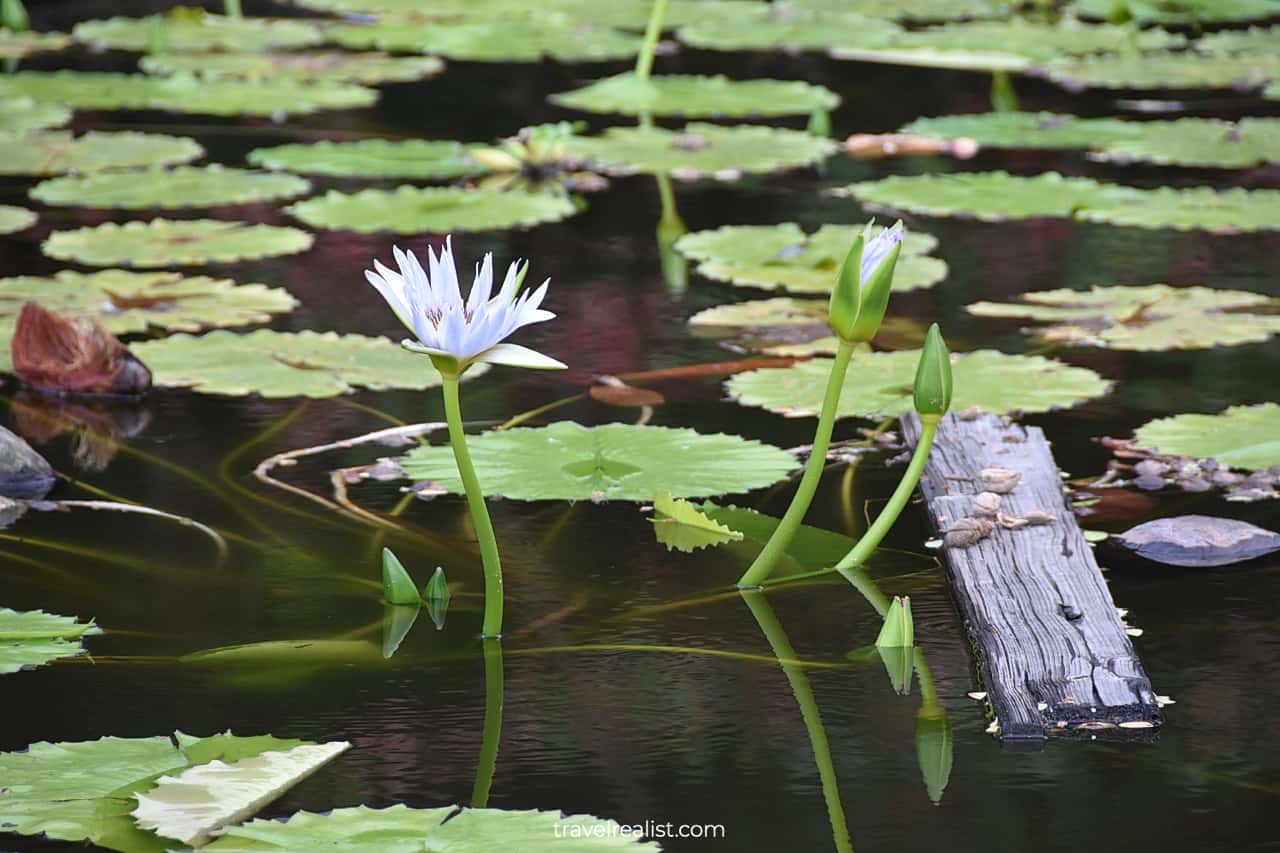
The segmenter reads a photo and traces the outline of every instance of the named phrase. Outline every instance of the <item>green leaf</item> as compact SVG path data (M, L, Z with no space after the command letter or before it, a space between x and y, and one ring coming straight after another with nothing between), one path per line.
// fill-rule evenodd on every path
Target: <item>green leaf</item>
M37 213L21 207L0 204L0 235L12 233L31 227L38 219Z
M69 121L72 114L71 110L58 104L42 103L28 97L0 97L0 135L23 134L36 130L62 125Z
M405 185L392 190L367 189L351 194L334 191L294 204L287 211L311 227L368 233L386 231L403 234L436 233L523 228L572 216L579 208L570 196L556 192L538 193L519 190L508 191L450 188L422 188Z
M241 666L258 669L278 667L331 667L357 665L382 660L378 647L364 640L304 640L269 641L213 648L190 653L180 658L180 662L190 664Z
M371 84L414 81L440 74L445 64L436 57L394 57L379 53L247 53L213 53L167 54L143 57L139 67L148 74L189 74L208 79L239 78L258 80L284 79L302 83L354 83Z
M1273 17L1280 13L1280 5L1273 0L1124 0L1124 10L1141 24L1153 23L1194 26L1204 23L1243 21ZM1107 19L1111 17L1117 7L1117 0L1076 0L1074 8L1078 14L1086 17Z
M311 248L313 237L299 229L253 224L235 221L202 219L177 221L154 219L149 221L132 221L121 224L107 223L98 226L51 233L42 246L44 253L50 257L96 266L121 266L151 268L175 265L199 265L212 262L221 263L299 253Z
M741 492L773 484L795 468L793 456L779 448L729 435L703 435L692 430L613 423L589 428L567 421L536 429L517 429L487 433L467 440L469 448L485 493L518 500L620 500L647 501L664 492L675 497L695 497ZM457 494L463 489L450 447L419 447L400 460L405 475L416 480L430 480Z
M322 36L318 28L305 21L223 16L207 13L197 15L185 14L175 11L168 15L154 15L141 18L115 17L108 19L82 21L73 28L75 39L100 47L134 51L148 51L157 44L167 51L199 51L216 50L261 51L272 49L304 47L322 42Z
M432 0L427 6L420 0L294 0L295 4L303 8L349 16L373 15L391 18L413 17L486 22L528 17L537 17L553 13L576 22L644 30L652 7L650 0L543 0L535 5L523 0ZM668 27L713 15L717 18L754 11L756 0L673 0L668 4L664 20Z
M1106 187L1097 200L1076 212L1076 218L1080 220L1144 228L1169 228L1177 230L1206 230L1214 233L1227 234L1280 229L1280 190L1249 190L1234 188L1220 191L1211 187L1172 188L1160 187L1150 190L1111 185Z
M1163 454L1203 459L1212 458L1226 466L1248 469L1263 469L1280 464L1280 405L1272 402L1258 405L1231 407L1216 415L1200 414L1185 414L1155 420L1136 430L1135 436L1138 446Z
M707 517L694 505L684 500L673 498L668 494L660 494L654 498L654 517L652 521L658 542L666 546L667 550L676 550L688 553L710 546L714 546L730 541L742 541L743 534Z
M680 41L693 47L724 51L757 50L776 50L789 52L827 50L831 48L869 46L883 43L901 30L889 21L841 11L812 11L771 4L760 4L757 11L729 16L712 15L680 27L677 34Z
M304 85L288 80L249 81L239 80L205 80L192 75L177 75L161 78L152 76L63 70L54 72L23 72L0 76L0 99L23 96L75 109L113 110L117 109L158 110L182 113L217 115L250 115L270 117L310 113L325 109L351 109L369 106L377 101L377 90L351 85L327 84Z
M990 317L1023 317L1056 325L1038 332L1038 337L1051 341L1145 351L1204 348L1263 341L1280 331L1280 315L1244 313L1243 309L1277 310L1280 302L1262 294L1197 287L1173 287L1162 284L1142 286L1094 287L1087 291L1063 289L1024 294L1018 303L977 302L967 307L970 313Z
M1204 35L1195 42L1195 51L1205 54L1232 54L1236 53L1261 54L1273 51L1280 40L1280 25L1270 27L1251 27L1245 30L1225 30Z
M700 262L696 272L706 277L743 286L810 294L829 294L833 288L839 268L854 239L862 232L858 226L824 225L808 236L794 222L770 226L730 226L689 234L680 239L676 247L683 255ZM946 277L946 263L925 254L937 246L937 240L930 235L912 231L907 234L894 278L894 290L899 292L931 286Z
M129 816L136 792L149 789L159 775L173 772L220 755L250 756L269 750L289 749L304 742L265 737L239 738L226 734L202 740L179 734L177 747L170 737L128 738L109 737L94 741L65 743L35 743L22 752L0 753L0 825L4 831L71 841L89 840L97 845L131 853L163 853L167 845L153 834L139 830Z
M661 850L656 843L639 841L639 836L626 833L615 822L584 815L567 816L557 811L511 811L446 807L416 810L400 804L384 809L361 807L336 809L323 815L299 811L285 821L256 820L231 828L205 849L210 853L239 853L243 851L281 851L319 853L338 851L345 853L406 853L428 850L474 853L507 850L525 853L600 853L617 850Z
M885 17L915 22L1007 17L1018 4L1007 0L859 0L857 7L860 14L880 18ZM798 10L827 11L839 11L849 7L848 0L788 0L788 6Z
M1067 114L1019 112L994 112L989 113L954 115L918 119L901 128L899 132L944 139L971 138L984 147L1013 148L1098 148L1111 142L1141 136L1144 123L1113 119L1082 118Z
M68 132L41 132L17 136L0 136L0 174L19 175L53 175L68 172L91 172L99 170L171 165L189 162L203 156L205 150L192 138L131 132L102 133L89 132L77 137Z
M20 59L35 53L63 50L72 43L71 38L65 34L54 32L16 31L9 29L0 28L0 60Z
M245 334L217 331L198 337L183 334L131 346L133 353L151 368L156 387L186 387L201 393L240 396L256 393L265 397L327 397L347 393L358 387L380 390L391 388L425 389L439 385L440 378L428 359L408 351L389 339L308 331L289 333L262 329ZM474 367L467 375L478 374Z
M767 173L816 164L826 159L836 148L832 141L815 137L806 132L759 126L721 126L693 122L678 132L664 128L620 127L608 128L598 137L572 137L565 142L568 153L611 173L624 174L634 172L669 173L682 178L713 176L731 178L741 173Z
M0 607L0 673L11 673L22 669L33 668L58 658L77 656L85 651L79 641L83 635L101 633L93 622L81 623L74 617L59 616L41 611L20 612Z
M136 794L137 806L132 813L139 827L192 846L202 846L208 843L211 835L226 825L236 825L251 816L350 747L350 742L300 745L286 751L270 751L228 763L216 760L187 769L175 776L161 776L150 790Z
M251 164L270 169L345 177L419 179L445 179L485 173L488 169L468 156L468 151L474 147L453 141L416 139L400 141L377 139L369 139L353 142L320 141L312 144L289 144L252 150L247 158Z
M1037 69L1043 76L1072 90L1094 87L1112 89L1200 89L1204 88L1257 89L1269 81L1280 78L1280 55L1273 53L1241 55L1206 56L1188 52L1113 55L1057 60Z
M1065 407L1106 393L1110 385L1093 371L1038 356L1010 355L990 350L982 350L953 357L954 392L951 409L959 411L976 406L987 413L1040 412ZM913 409L912 386L919 358L919 350L857 354L850 365L837 414L841 416L892 417ZM759 406L789 417L817 416L832 364L831 359L817 358L785 368L757 370L731 377L726 386L729 394L743 405Z
M35 186L29 193L30 197L47 205L126 209L173 209L255 203L295 197L311 190L309 181L292 175L273 174L226 167L215 164L205 167L184 167L121 172L105 172L82 176L69 176L47 180Z
M831 568L856 544L852 538L824 529L802 524L792 537L773 575L778 577ZM733 506L718 506L706 501L698 508L707 516L743 534L745 551L743 562L749 562L768 542L780 521L778 518L760 513L755 510Z
M882 627L874 645L879 648L909 648L914 646L914 630L910 598L895 596L884 617Z
M550 96L549 101L560 106L596 113L618 113L635 116L646 114L695 118L806 115L815 110L832 110L840 104L840 97L825 87L794 81L760 79L732 80L724 76L660 75L643 80L629 72L624 74L598 80L582 88Z

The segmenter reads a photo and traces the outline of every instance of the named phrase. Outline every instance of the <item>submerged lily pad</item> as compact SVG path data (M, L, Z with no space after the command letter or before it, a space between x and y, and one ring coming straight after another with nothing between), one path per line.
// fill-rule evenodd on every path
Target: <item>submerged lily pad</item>
M676 248L684 255L699 262L698 273L709 278L744 286L804 293L830 293L840 267L861 227L825 224L808 236L793 222L773 226L730 226L686 235L679 240ZM894 276L894 291L905 291L931 286L946 277L946 262L925 255L936 246L937 240L930 235L912 231L907 234Z
M787 4L758 4L758 11L730 16L710 16L681 26L677 34L680 41L693 47L724 51L757 50L812 51L843 47L854 48L881 44L902 30L889 21L843 11L816 11L793 8Z
M0 607L0 673L10 673L39 666L56 659L77 656L85 651L80 642L82 636L101 633L92 621L80 624L75 617L60 616L40 611L20 612ZM0 815L4 809L4 798L0 793Z
M1280 404L1266 403L1260 405L1231 407L1218 414L1185 414L1155 420L1136 430L1135 436L1138 446L1164 454L1202 459L1212 458L1226 466L1248 469L1263 469L1280 464Z
M35 186L29 193L30 197L48 205L127 209L172 209L247 204L295 197L310 190L310 182L292 175L256 172L214 164L206 167L188 167L121 172L102 172L85 176L69 176L47 180Z
M98 170L182 164L196 159L204 155L204 149L192 138L132 132L89 132L77 137L68 132L51 131L15 136L0 136L0 174L21 175L53 175L68 172L93 172Z
M35 53L62 50L73 42L66 34L53 32L15 31L0 27L0 59L20 59Z
M402 186L392 190L368 189L352 194L335 191L291 205L287 211L312 227L357 231L365 233L383 231L407 234L434 232L491 230L528 227L565 218L578 211L572 197L556 192L541 193L451 188L425 188Z
M1239 520L1199 515L1185 515L1159 519L1136 526L1122 533L1111 536L1108 540L1145 559L1165 564L1186 567L1213 567L1248 561L1280 550L1280 534Z
M1010 355L990 350L982 350L953 357L954 391L952 409L958 411L975 406L990 413L1039 412L1066 407L1106 393L1110 384L1092 371L1038 356ZM838 416L891 417L913 409L913 385L920 351L860 353L854 357L846 379L838 411ZM832 362L829 358L817 358L784 368L756 370L732 377L726 385L729 395L744 405L758 406L789 417L816 416L820 410Z
M642 80L630 72L596 81L577 90L550 96L549 100L560 106L596 113L645 114L702 118L794 115L834 109L840 102L839 96L825 87L794 81L761 79L733 80L723 76L661 75Z
M741 541L744 535L703 514L696 505L681 499L676 499L664 494L655 497L653 523L657 540L669 550L676 550L687 553L732 541Z
M440 73L444 67L444 62L435 57L394 57L380 53L214 53L168 54L143 57L140 68L148 74L189 74L211 79L232 77L259 80L285 79L305 83L355 83L372 84L420 80Z
M116 17L108 19L81 21L72 30L76 39L96 46L133 51L203 51L212 50L263 51L271 49L304 47L320 43L322 39L319 29L306 21L241 17L227 17L215 14L175 10L169 15L156 15L140 18Z
M1056 60L1038 69L1038 73L1072 91L1093 87L1112 89L1192 89L1211 88L1258 89L1271 80L1280 79L1280 55L1273 53L1209 56L1188 52L1163 52L1147 54L1125 54Z
M245 334L219 330L197 337L183 334L131 346L133 353L151 368L155 386L188 388L201 393L237 396L256 394L266 397L329 397L349 392L358 387L380 390L391 388L425 389L440 384L440 377L428 360L385 338L306 331L290 333L261 329Z
M1117 0L1075 0L1073 7L1077 13L1085 17L1109 19L1119 14L1145 24L1152 23L1194 26L1202 24L1263 19L1280 14L1280 4L1272 0L1126 0L1122 3Z
M54 72L23 72L0 76L0 98L23 96L76 109L114 110L119 109L150 109L191 114L276 116L311 113L324 109L350 109L368 106L377 101L377 90L352 85L326 84L303 85L289 80L250 81L229 79L205 80L192 75L178 74L164 78L145 75L62 70Z
M0 204L0 235L7 234L23 230L35 224L38 218L36 213L21 207Z
M487 433L467 440L481 482L489 494L519 500L619 500L648 501L663 493L676 497L702 497L749 490L769 485L788 475L797 465L788 452L760 442L723 434L703 435L692 430L614 423L589 428L564 420L539 429L517 429ZM406 475L416 480L430 480L455 493L461 493L462 484L449 446L419 447L399 460Z
M1264 315L1243 313L1241 309L1276 309L1280 303L1266 295L1201 287L1172 287L1162 284L1127 287L1093 287L1089 292L1063 289L1023 294L1021 303L978 302L967 307L972 314L991 317L1023 317L1057 324L1038 333L1041 338L1060 342L1105 346L1119 349L1149 351L1202 348L1262 341L1280 331L1280 314Z
M391 18L377 22L334 26L325 31L328 39L347 48L362 50L373 48L394 51L414 51L439 55L458 60L486 62L534 62L549 58L564 62L599 61L626 59L635 56L642 44L639 37L606 27L597 26L557 14L533 14L485 21L429 21Z
M0 135L25 134L33 131L62 125L69 121L72 115L72 110L57 104L40 102L28 97L2 97L0 101Z
M572 137L565 142L568 153L611 173L670 173L680 177L699 177L717 174L766 173L815 164L827 158L835 149L834 142L799 131L757 126L721 126L694 122L679 131L655 127L614 127L595 137Z
M144 268L221 263L299 253L309 249L314 241L311 235L298 229L224 220L199 219L178 221L154 219L149 221L132 221L121 224L109 223L72 230L52 232L42 245L43 252L50 257L96 266L122 266Z
M402 140L368 139L352 142L323 141L311 144L291 144L255 149L246 158L251 164L270 169L345 177L419 179L445 179L480 174L489 170L467 155L472 146L448 140Z

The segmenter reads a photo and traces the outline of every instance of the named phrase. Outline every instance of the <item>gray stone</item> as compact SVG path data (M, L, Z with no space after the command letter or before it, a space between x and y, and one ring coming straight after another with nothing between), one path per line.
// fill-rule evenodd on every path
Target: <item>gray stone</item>
M54 485L55 477L52 467L21 438L4 427L0 427L0 496L30 500L37 500L44 497Z
M1247 561L1280 550L1280 534L1237 520L1198 515L1187 515L1160 519L1139 525L1121 534L1111 537L1111 541L1146 559L1171 565L1190 567L1211 567Z

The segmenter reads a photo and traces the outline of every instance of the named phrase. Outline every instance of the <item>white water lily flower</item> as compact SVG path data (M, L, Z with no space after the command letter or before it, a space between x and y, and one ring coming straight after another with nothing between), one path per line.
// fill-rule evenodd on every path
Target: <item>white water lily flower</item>
M566 364L521 345L503 343L504 339L523 326L551 319L556 315L540 308L549 285L549 279L531 293L516 296L524 273L516 261L509 266L499 293L493 297L493 260L490 252L477 267L474 281L465 303L461 294L449 237L438 256L428 247L429 275L413 253L392 248L399 274L374 259L376 271L365 271L366 278L380 293L404 325L412 331L416 339L401 342L407 349L428 354L441 373L461 374L471 363L484 362L540 369L564 369Z

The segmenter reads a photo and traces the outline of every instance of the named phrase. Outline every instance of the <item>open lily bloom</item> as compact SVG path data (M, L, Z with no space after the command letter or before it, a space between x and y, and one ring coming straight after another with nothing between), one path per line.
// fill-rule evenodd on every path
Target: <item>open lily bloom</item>
M498 295L493 296L493 260L490 252L478 266L471 289L465 303L461 294L449 237L438 256L428 247L429 271L424 270L414 253L392 248L399 273L374 260L376 271L365 271L366 278L380 293L404 325L411 330L417 340L405 340L402 345L411 350L428 354L441 373L460 374L473 363L484 362L540 369L564 369L566 364L523 346L502 342L522 326L551 319L556 315L540 308L549 285L549 279L531 293L516 296L523 276L517 262L510 265Z

